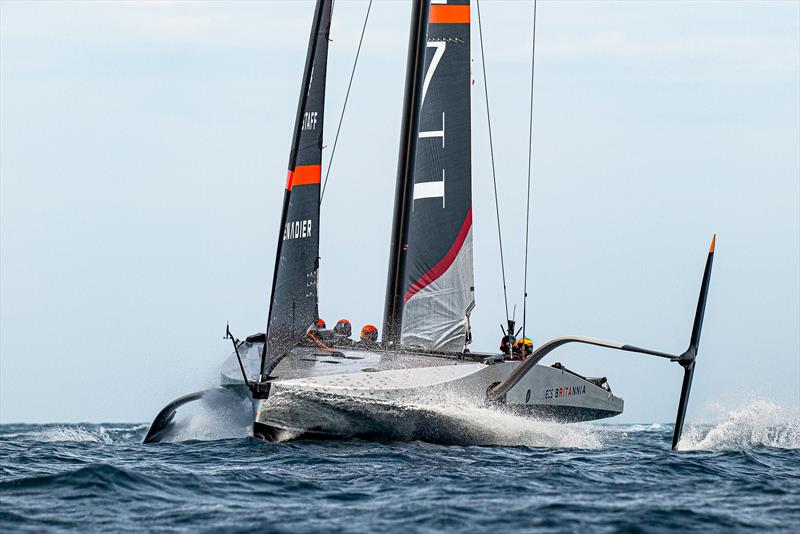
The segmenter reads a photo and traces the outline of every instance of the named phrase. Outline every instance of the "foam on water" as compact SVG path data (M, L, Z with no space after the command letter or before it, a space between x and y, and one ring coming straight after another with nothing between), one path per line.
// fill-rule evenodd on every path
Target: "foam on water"
M419 441L301 440L290 443L266 443L252 438L198 441L220 422L197 407L188 442L175 445L140 445L148 425L110 424L58 425L0 424L0 532L35 531L238 531L262 529L291 532L395 532L458 532L495 529L501 524L503 531L695 532L784 531L800 523L800 456L797 413L763 400L729 412L718 424L691 427L682 448L704 449L712 452L676 453L670 450L672 424L622 424L568 425L540 422L477 406L442 405L437 407L353 402L311 404L294 399L285 405L342 425L394 426L404 439L416 435L448 439L448 446Z
M652 423L648 424L637 424L623 425L619 426L613 425L615 430L625 433L648 432L662 432L666 428L665 425L658 423Z
M594 449L602 447L605 432L595 427L548 422L515 415L504 410L465 404L458 398L442 399L434 405L391 402L374 399L339 396L303 391L292 391L277 394L270 398L269 422L280 427L297 430L296 423L301 421L306 429L321 429L326 433L344 437L366 435L383 439L409 441L417 440L443 444L519 446Z
M529 417L524 417L496 409L476 407L465 407L446 406L439 408L429 408L445 417L456 421L470 429L468 436L473 436L476 445L524 446L555 448L598 449L603 446L605 433L597 428L579 424L568 424L537 420Z
M46 442L83 442L109 444L113 443L113 440L107 431L102 427L94 431L89 430L82 426L57 426L55 427L46 429L35 433L35 437L41 441Z
M248 421L246 425L237 424L228 418L229 410L201 407L185 417L177 424L168 441L173 442L194 440L209 441L222 439L246 437L251 435L252 421Z
M712 425L698 425L690 426L686 429L678 446L679 450L712 450L717 451L746 449L756 447L768 447L786 449L800 449L800 416L796 409L790 409L766 400L755 400L741 408L729 411L722 421Z

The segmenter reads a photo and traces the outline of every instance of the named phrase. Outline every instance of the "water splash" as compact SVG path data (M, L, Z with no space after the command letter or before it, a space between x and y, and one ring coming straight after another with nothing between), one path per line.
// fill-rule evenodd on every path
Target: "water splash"
M247 437L251 434L252 418L248 418L246 423L237 422L230 417L230 409L202 406L183 417L181 421L177 422L168 439L162 441L175 442L195 440L200 441L211 441L223 439Z
M507 531L550 531L567 525L574 531L596 531L599 509L605 530L640 531L656 523L669 531L781 531L800 523L799 450L753 447L744 453L673 453L669 450L671 423L659 431L646 431L647 425L605 425L599 438L607 443L598 450L526 447L443 447L422 442L306 441L277 445L247 439L147 447L138 444L146 425L102 424L113 436L114 444L41 442L43 432L53 437L56 425L0 424L0 532L53 530L74 531L134 531L239 530L263 523L267 509L269 525L288 526L295 531L361 531L460 531L502 524ZM512 443L528 422L478 410L502 427L498 430ZM521 443L567 445L573 437L547 438L548 425L530 427L545 435L531 438L522 433ZM553 430L583 432L580 425L552 425ZM100 425L84 424L89 431L96 431ZM465 409L469 419L482 415ZM618 428L632 430L626 438ZM585 437L579 435L577 445L583 445Z
M444 418L456 421L468 431L462 434L469 444L510 446L523 446L555 448L598 449L603 447L606 432L596 427L591 427L587 425L558 423L525 417L495 409L476 407L446 407L434 408Z
M722 421L714 425L691 426L687 428L678 446L678 450L741 450L756 447L767 447L785 449L800 449L800 415L796 411L765 400L754 400L742 408L730 411Z
M646 432L664 432L667 428L664 424L658 423L638 423L640 424L617 425L612 424L606 426L610 429L627 434L627 433Z
M390 440L412 441L416 440L444 444L473 445L528 446L535 447L597 449L603 446L604 431L594 427L547 422L519 416L502 410L460 403L455 399L433 405L424 405L331 395L302 391L280 392L271 398L268 411L269 423L296 432L304 429L340 437L366 437ZM298 422L303 423L303 429L298 429Z
M56 426L58 427L49 428L36 433L36 437L39 441L46 442L83 442L105 444L112 444L113 440L107 431L101 427L95 431L89 430L83 426Z
M172 423L162 441L174 442L194 440L209 441L232 438L250 437L253 420L252 404L249 399L227 390L215 390L199 400L182 407Z

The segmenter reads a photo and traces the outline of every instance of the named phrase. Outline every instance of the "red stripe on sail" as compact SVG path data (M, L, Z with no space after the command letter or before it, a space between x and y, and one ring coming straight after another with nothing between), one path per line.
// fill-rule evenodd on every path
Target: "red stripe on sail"
M448 270L455 260L462 247L471 227L472 221L472 208L471 205L460 230L452 246L441 260L410 286L404 298L405 303L415 294L426 287L437 279Z
M286 189L291 191L293 187L298 185L317 184L321 183L321 165L306 165L302 166L297 166L294 171L288 171L286 186Z

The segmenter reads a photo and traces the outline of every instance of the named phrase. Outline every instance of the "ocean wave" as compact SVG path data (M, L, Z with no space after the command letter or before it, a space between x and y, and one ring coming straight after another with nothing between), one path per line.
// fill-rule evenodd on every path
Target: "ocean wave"
M465 531L503 526L508 531L597 530L598 513L604 518L601 530L640 530L679 531L779 531L799 522L800 468L797 449L755 447L751 442L797 444L797 435L771 439L743 439L745 452L673 453L669 448L672 425L630 424L549 424L480 407L448 406L436 411L426 407L394 406L342 406L419 435L439 424L449 425L449 431L436 430L453 445L445 446L424 441L300 440L289 443L267 443L251 438L148 447L140 445L143 424L63 425L58 433L55 425L0 425L0 532L39 531L241 531L261 525L262 529L282 531ZM782 408L758 403L749 409L751 418L774 416L784 430L795 420L780 415ZM742 422L747 407L717 424L698 427L707 448L728 421ZM85 438L103 427L115 439L111 446ZM35 436L71 437L62 427L72 428L82 441L42 441ZM722 451L734 448L731 441L723 441ZM286 404L305 409L309 407L295 401Z
M712 425L698 425L690 426L685 430L677 449L684 451L709 450L714 451L739 450L757 447L764 447L784 449L800 449L800 416L797 411L765 400L754 400L741 408L729 411L722 421Z
M90 442L104 444L112 444L114 441L109 432L106 428L101 427L93 431L88 429L84 426L65 426L62 425L39 431L34 434L34 437L40 441L47 442Z
M121 468L106 464L95 464L53 474L47 474L8 480L0 482L0 492L26 490L33 491L57 488L61 491L66 487L81 489L91 488L94 492L124 489L139 491L146 487L152 487L153 485L148 478Z
M627 433L646 432L663 432L668 429L668 426L660 423L641 423L637 424L619 425L610 424L606 424L607 428L619 432Z

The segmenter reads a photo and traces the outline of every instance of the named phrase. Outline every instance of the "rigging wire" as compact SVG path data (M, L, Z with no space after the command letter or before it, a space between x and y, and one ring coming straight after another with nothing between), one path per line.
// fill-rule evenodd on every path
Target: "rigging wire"
M368 21L373 1L374 0L370 0L367 9L361 33L357 50L352 69L342 109L339 120L331 153L326 172L325 178L320 196L320 205L322 204L335 152L341 128L349 97L360 53Z
M489 139L494 196L496 212L497 227L503 288L503 292L505 307L506 320L509 320L507 289L501 228L499 205L495 166L492 131L489 103L488 85L486 71L480 7L480 0L476 0L481 58L481 62L483 74L484 89Z
M525 234L525 249L524 272L523 321L522 330L524 339L526 335L527 290L529 246L529 230L530 216L532 163L533 131L534 91L535 57L536 29L536 20L537 2L534 0L533 5L533 29L531 55L531 74L530 97L528 162L527 185L526 221Z

